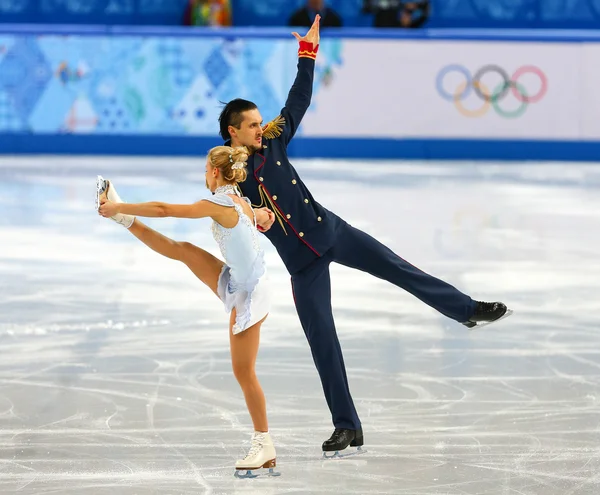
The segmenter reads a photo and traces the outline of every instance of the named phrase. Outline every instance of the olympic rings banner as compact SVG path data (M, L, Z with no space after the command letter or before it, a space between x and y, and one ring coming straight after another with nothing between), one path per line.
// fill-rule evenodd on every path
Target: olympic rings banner
M446 66L438 72L436 80L436 88L441 97L453 103L459 113L466 117L477 118L485 116L493 108L498 115L505 118L518 118L523 116L530 104L539 102L546 94L548 87L548 82L546 74L536 66L520 66L511 77L505 69L500 66L492 64L485 65L477 70L474 75L464 66L451 64ZM465 80L459 83L452 93L447 91L444 84L446 77L454 72L464 76ZM536 84L540 87L532 94L524 84L519 83L519 78L528 74L533 74L539 79ZM473 91L481 101L481 105L472 109L467 108L462 102L469 96ZM511 93L519 103L514 110L504 110L500 104ZM490 74L495 74L500 77L500 82L494 86L491 92L483 82L483 78Z
M425 138L429 137L458 138L577 139L585 135L600 138L600 126L591 118L587 129L582 128L583 116L588 110L590 102L584 103L581 88L583 71L581 45L549 43L462 42L362 41L348 40L343 44L342 65L336 68L329 87L321 89L315 100L316 111L308 115L305 121L305 134L313 136L329 135L410 138ZM600 84L600 68L590 55L589 80ZM589 97L600 100L591 90Z

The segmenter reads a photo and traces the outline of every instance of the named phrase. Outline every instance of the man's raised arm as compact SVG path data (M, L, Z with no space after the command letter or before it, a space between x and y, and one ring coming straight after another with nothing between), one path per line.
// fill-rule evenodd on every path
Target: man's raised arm
M283 130L283 138L286 144L292 139L305 113L310 105L313 87L313 82L315 63L320 41L319 30L320 16L317 15L313 24L306 36L302 37L296 32L292 33L299 42L298 57L298 70L296 78L289 94L281 115L285 120L285 124Z

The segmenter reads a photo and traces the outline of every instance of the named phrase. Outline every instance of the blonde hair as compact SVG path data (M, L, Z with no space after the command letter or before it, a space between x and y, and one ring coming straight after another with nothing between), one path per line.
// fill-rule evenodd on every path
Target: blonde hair
M225 181L239 183L245 181L247 177L247 171L246 169L249 153L246 147L217 146L211 149L208 154L209 160L213 167L218 168L221 172Z

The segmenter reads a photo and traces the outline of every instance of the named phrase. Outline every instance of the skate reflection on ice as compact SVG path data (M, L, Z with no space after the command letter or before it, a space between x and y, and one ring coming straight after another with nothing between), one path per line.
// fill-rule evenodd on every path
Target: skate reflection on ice
M281 476L281 472L275 471L274 472L274 468L269 468L266 470L262 468L255 470L236 470L234 476L239 479L252 479L260 477L276 477Z
M336 459L348 457L362 454L368 451L360 446L356 447L357 448L349 447L341 451L334 451L333 453L329 452L323 452L323 458L328 459Z

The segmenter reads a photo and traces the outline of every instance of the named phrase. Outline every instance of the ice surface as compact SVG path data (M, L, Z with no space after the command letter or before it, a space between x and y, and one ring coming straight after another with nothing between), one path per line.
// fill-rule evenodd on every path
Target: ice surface
M318 201L382 241L411 263L453 284L477 299L506 301L516 314L477 332L446 319L405 292L365 274L335 265L332 269L333 305L352 390L363 424L367 454L340 460L321 460L320 445L333 429L308 346L294 310L288 274L266 239L267 261L278 298L263 330L257 371L266 392L271 430L277 448L279 479L236 480L231 467L249 446L251 427L241 393L232 375L228 351L227 318L219 301L183 266L149 251L122 227L97 215L93 208L96 173L112 179L121 196L129 202L157 200L184 203L208 196L203 184L204 160L129 158L4 157L0 165L0 493L47 494L270 494L571 495L600 493L600 166L592 164L533 164L299 161L294 164ZM218 255L207 220L150 219L147 224L176 239L190 241Z

